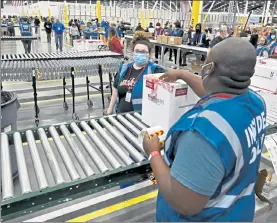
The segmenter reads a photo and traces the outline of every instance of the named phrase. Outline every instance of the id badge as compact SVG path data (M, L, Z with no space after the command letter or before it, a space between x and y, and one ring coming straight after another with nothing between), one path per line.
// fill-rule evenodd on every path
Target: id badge
M129 103L131 102L131 98L132 96L131 92L127 92L126 94L125 101Z

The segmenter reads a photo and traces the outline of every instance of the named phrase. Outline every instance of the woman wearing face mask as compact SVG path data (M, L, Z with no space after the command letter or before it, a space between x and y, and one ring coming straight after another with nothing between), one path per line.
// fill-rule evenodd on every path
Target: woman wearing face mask
M121 113L135 111L140 111L142 107L143 76L148 74L157 73L163 73L166 71L160 67L160 66L149 61L151 53L151 44L148 38L142 37L140 36L133 40L133 47L134 51L133 56L133 63L124 64L120 65L118 72L115 78L111 100L107 112L108 115L112 114L114 111L114 108L117 113Z
M261 37L258 44L256 49L257 55L258 56L263 57L267 57L269 53L269 49L266 45L266 41L265 37Z

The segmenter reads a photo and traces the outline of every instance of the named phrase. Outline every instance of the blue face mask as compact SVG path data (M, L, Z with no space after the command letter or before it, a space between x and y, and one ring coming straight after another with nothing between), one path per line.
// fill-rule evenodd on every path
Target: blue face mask
M148 60L146 55L142 54L135 54L133 58L133 61L137 64L135 65L141 66L147 63L147 59Z

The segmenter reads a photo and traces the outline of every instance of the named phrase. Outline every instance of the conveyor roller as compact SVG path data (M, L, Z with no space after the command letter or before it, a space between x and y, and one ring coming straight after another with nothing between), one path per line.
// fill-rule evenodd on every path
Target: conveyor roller
M122 61L120 57L115 58L113 57L99 57L101 58L89 59L81 59L73 60L66 59L58 60L44 60L22 61L11 60L9 61L1 61L1 73L2 81L27 81L31 80L32 76L32 70L35 68L39 70L37 76L41 79L49 80L50 79L55 79L70 78L71 72L71 67L76 68L75 77L97 76L98 76L98 69L99 63L102 67L103 73L116 73L119 66Z
M1 36L1 41L9 41L24 40L36 40L39 38L35 36Z
M109 116L98 119L93 119L89 121L83 121L79 123L73 122L67 125L65 124L12 133L10 134L2 133L1 138L1 145L3 194L2 199L7 200L12 199L16 196L38 190L43 191L52 186L62 184L66 182L74 181L95 175L141 162L146 160L145 156L137 137L133 132L126 129L117 116ZM20 187L20 193L14 189L11 171L12 156L10 158L9 149L15 145L16 159L19 171ZM136 119L134 114L129 114L125 115L119 115L123 118L126 116L135 118L138 123L145 126L142 122ZM35 175L31 174L30 170L34 170ZM130 122L125 118L125 124ZM52 170L47 173L46 170Z
M119 57L123 57L120 54L109 51L89 51L81 52L71 51L69 52L48 53L41 53L21 54L10 54L2 55L1 58L2 61L12 61L10 60L17 61L22 61L29 60L27 61L38 60L60 60L65 59L63 60L74 59L88 59L106 57L114 57L112 58Z

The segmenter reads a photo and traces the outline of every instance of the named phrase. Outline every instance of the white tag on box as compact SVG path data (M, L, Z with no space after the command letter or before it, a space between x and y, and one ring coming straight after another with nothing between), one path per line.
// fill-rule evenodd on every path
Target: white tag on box
M143 85L142 115L142 121L150 126L161 126L166 133L170 128L182 115L193 107L199 99L193 91L188 86L184 81L178 81L174 83L166 83L158 78L163 74L153 74L144 76Z
M259 59L261 60L257 60L257 63L255 69L255 73L251 79L251 86L262 90L266 90L271 92L273 93L277 93L277 61L275 62L274 60L270 59Z

